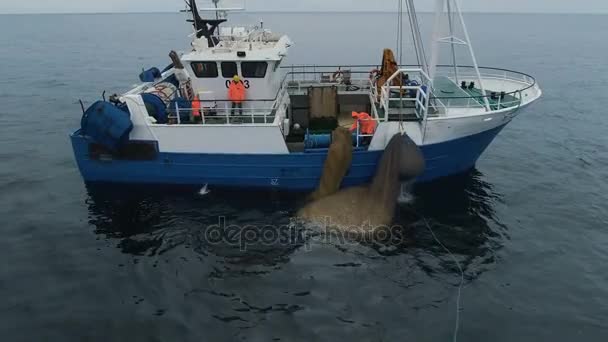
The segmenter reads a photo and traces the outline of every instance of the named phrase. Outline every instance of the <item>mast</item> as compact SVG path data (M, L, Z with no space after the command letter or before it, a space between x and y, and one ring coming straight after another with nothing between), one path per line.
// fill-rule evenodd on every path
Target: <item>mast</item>
M414 0L406 0L407 9L410 17L411 30L412 32L414 45L416 52L418 62L423 70L428 74L429 73L429 69L421 33L420 30L420 26L418 21L417 12L414 4Z
M455 48L455 44L450 44L452 56L452 60L454 69L455 80L456 84L459 84L458 70L457 63ZM452 14L451 3L449 0L447 3L448 19L450 36L454 38L453 21Z
M397 12L398 10L397 21L397 55L399 59L398 60L399 65L402 65L403 45L403 0L398 0L398 7Z
M215 5L216 13L216 19L204 19L200 17L198 6L197 8L196 0L188 0L187 4L189 9L192 13L193 19L186 21L193 23L197 39L204 37L208 40L208 47L212 47L216 46L219 42L216 32L219 26L223 23L227 21L227 19L220 19L217 5L220 0L213 0Z
M401 66L403 63L403 16L404 8L403 3L405 2L408 15L414 48L418 65L428 74L429 70L422 37L420 32L420 28L414 3L414 0L398 0L397 35L397 55L399 58L398 62Z
M464 45L468 47L469 53L473 64L479 87L481 90L486 110L489 111L491 110L475 54L458 0L436 0L435 5L435 16L433 33L432 38L432 49L429 75L432 81L435 77L440 54L439 43L447 43L452 45L452 50L457 45ZM459 38L454 35L454 31L452 19L449 20L450 24L450 29L449 36L442 38L442 17L446 9L446 4L448 8L448 15L451 19L452 8L457 15L464 34L464 40ZM454 50L453 55L453 63L456 73L458 67L456 60ZM454 77L458 77L457 73Z
M219 17L218 4L220 0L212 0L214 4L216 11L215 10L216 19L219 19Z

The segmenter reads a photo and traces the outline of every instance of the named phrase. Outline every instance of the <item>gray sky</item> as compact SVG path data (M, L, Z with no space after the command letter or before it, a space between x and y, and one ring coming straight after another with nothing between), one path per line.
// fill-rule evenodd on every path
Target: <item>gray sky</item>
M0 13L63 13L102 12L159 12L176 11L184 8L182 0L18 0L0 0ZM608 13L608 0L460 0L464 11L487 12L523 12L546 13ZM247 0L247 10L256 11L293 11L351 11L394 10L396 6L396 0ZM430 0L416 0L419 10L423 11L430 10L434 1ZM198 0L201 5L207 0Z

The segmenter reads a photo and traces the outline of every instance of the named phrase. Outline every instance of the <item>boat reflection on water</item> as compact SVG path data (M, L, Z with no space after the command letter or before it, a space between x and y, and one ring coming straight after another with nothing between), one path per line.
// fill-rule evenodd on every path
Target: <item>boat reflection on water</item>
M88 186L89 221L95 228L95 233L117 241L117 246L122 252L136 256L157 256L179 248L191 249L200 256L212 256L222 258L223 264L245 266L259 265L271 267L288 262L293 253L310 245L311 232L293 219L295 213L304 203L305 196L301 194L266 192L249 192L212 189L211 195L203 196L195 195L190 192L163 189L151 191L140 188L122 188L102 186ZM484 266L495 262L496 254L507 234L507 228L496 218L495 205L501 201L501 197L478 171L416 188L411 202L400 207L394 225L402 227L402 239L382 244L367 244L385 256L406 254L418 257L420 253L441 259L445 269L439 270L420 258L420 267L431 272L454 272L455 268L442 248L435 242L426 225L428 223L441 241L460 259L469 277L484 271Z
M135 187L99 186L87 185L88 195L89 221L95 228L95 233L119 241L117 246L124 253L139 256L157 256L179 248L191 249L201 256L213 255L224 258L228 264L271 266L288 261L290 255L305 244L305 231L293 223L290 213L295 210L301 197L296 194L247 192L215 189L207 196L201 196L191 191L173 188L152 191Z

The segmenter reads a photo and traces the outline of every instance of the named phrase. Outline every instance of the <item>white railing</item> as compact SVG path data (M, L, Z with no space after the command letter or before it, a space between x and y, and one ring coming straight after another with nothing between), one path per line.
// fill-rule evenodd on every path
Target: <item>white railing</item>
M172 114L168 116L170 124L177 125L187 124L218 125L246 124L267 125L275 125L277 114L281 114L281 106L287 103L288 96L287 89L287 85L285 82L279 90L275 99L269 100L246 100L241 103L241 107L237 106L233 108L233 102L229 100L200 100L201 108L187 108L181 107L176 103L174 108L168 108L168 112ZM187 112L189 120L186 122L182 122L181 115ZM200 115L194 115L195 110L199 111Z
M485 107L482 101L483 97L479 96L480 97L462 98L434 98L433 100L441 101L440 105L445 108L454 109L469 109L476 108L481 109L485 108ZM497 102L493 103L489 103L492 110L504 109L513 107L517 107L521 105L521 92L517 92L514 94L515 100L506 100L502 98L500 94L497 94L495 99L492 99L489 95L488 98Z
M392 86L386 87L388 90L383 89L383 94L386 94L384 100L381 105L387 111L392 108L397 108L403 110L403 109L414 108L416 115L421 120L425 118L428 112L428 106L429 96L422 86ZM409 90L416 90L416 97L409 97L409 95L403 96L403 92L409 92ZM398 91L401 97L396 97L394 98L390 97L390 93L395 93L392 91ZM404 102L412 102L415 107L403 106ZM390 104L398 101L401 107L391 107Z
M176 105L175 111L174 115L169 115L169 124L176 125L229 125L242 124L273 125L276 117L276 109L270 108L264 109L248 108L222 109L200 108L182 108ZM183 122L181 118L183 114L188 114L188 119L187 123ZM194 115L196 111L198 115Z
M330 75L335 72L348 70L354 75L368 75L372 70L379 69L380 65L334 65L330 66L308 65L291 65L280 68L291 74L295 75L310 74L321 74ZM481 67L479 68L482 78L493 78L517 81L528 86L532 86L536 84L535 80L532 76L518 72L504 69ZM459 79L477 79L473 66L458 66L458 70ZM454 66L450 65L441 65L437 67L437 76L449 76L454 79ZM400 69L407 69L422 70L420 66L408 65L402 65ZM366 77L355 77L361 79Z
M391 103L399 102L400 114L404 114L403 110L407 108L413 108L408 106L404 106L404 102L412 102L415 114L419 120L425 120L427 116L430 97L429 84L431 84L429 76L421 69L400 69L391 76L382 87L380 105L384 110L386 114L384 119L387 120L391 109ZM406 79L410 81L409 85L393 86L389 85L398 77L402 80ZM391 97L396 91L400 97ZM411 91L415 91L415 96L410 96Z
M334 67L298 66L291 66L282 70L288 70L286 77L284 81L288 83L289 90L300 92L307 90L311 86L336 86L339 91L356 92L368 92L372 86L369 75L369 71L353 70L348 68Z
M329 81L325 81L303 80L298 79L293 81L291 79L288 83L288 89L292 92L296 92L300 93L307 90L310 86L333 86L337 87L339 92L359 92L366 93L370 91L371 85L370 81L367 79L353 79L347 84L339 82Z
M305 65L294 65L287 67L280 68L288 73L287 81L296 82L329 83L348 83L349 80L358 83L357 85L363 85L368 86L367 82L370 78L370 67L366 66L327 66Z
M486 68L482 67L480 70L482 80L488 81L492 81L493 85L491 88L494 94L483 94L454 97L441 96L439 92L433 99L438 101L446 108L459 109L484 108L484 99L487 98L490 103L490 110L497 110L521 106L523 99L522 93L532 88L537 87L535 79L529 75L509 70L503 69ZM459 66L455 72L454 69L444 68L440 69L437 76L441 76L446 77L454 82L458 87L462 81L466 82L477 81L477 76L474 71L473 67L465 66Z
M357 119L356 122L356 148L360 147L362 142L362 138L370 138L371 141L371 137L372 139L375 134L375 130L373 134L362 134L361 131L361 122L373 121L376 122L376 130L377 128L377 124L380 120L378 117L370 119L364 120Z
M391 107L390 104L400 101L400 106L411 101L412 106L401 107L407 109L413 109L418 119L425 120L429 112L429 106L444 108L484 108L483 104L478 101L485 96L445 97L431 87L428 76L421 68L402 68L380 90L380 95L376 85L370 75L370 71L376 69L374 65L358 66L299 66L295 65L281 68L287 71L275 99L243 101L242 116L240 108L232 109L232 102L228 100L201 100L201 124L231 124L235 123L275 124L275 118L283 105L287 103L288 91L305 89L312 84L337 86L339 90L353 91L358 90L369 94L371 103L379 102L381 108L385 110L384 118L379 117L378 107L372 105L371 115L376 121L388 120ZM537 85L533 77L520 73L501 69L480 68L483 79L503 80L505 82L515 82L515 86L520 85L516 91L508 92L503 98L499 92L492 107L503 108L519 106L522 100L522 92ZM419 85L387 86L396 77L403 77L407 73L411 79L418 81ZM176 113L190 112L193 108L170 108L169 112L173 113L174 124L182 124L180 115L174 115ZM459 80L473 80L477 78L470 72L465 71L471 67L458 67ZM455 80L453 66L439 68L438 74ZM399 97L391 98L391 92L399 93ZM403 96L413 90L416 96Z
M528 86L532 86L535 84L535 80L531 76L517 72L503 69L480 68L482 79L490 79L508 81L519 83ZM457 74L457 78L454 69L439 69L436 76L444 76L459 82L462 80L477 80L477 76L472 67L458 67Z
M363 90L368 90L373 103L387 98L390 93L382 92L378 94L376 87L370 80L370 72L380 67L376 65L327 66L307 65L294 65L281 68L287 71L286 81L291 83L290 90L294 89L301 90L314 83L325 84L333 84L342 87L347 86L333 80L333 75L337 72L349 71L351 75L350 83L354 86L359 87ZM480 67L481 79L503 81L499 89L494 89L499 97L501 91L505 90L506 100L500 98L499 104L492 104L491 107L503 108L520 106L522 97L522 93L536 86L536 80L531 76L519 72L503 69ZM441 92L429 86L426 93L425 100L429 102L425 109L427 115L429 105L437 109L460 108L476 109L485 107L478 100L484 101L485 96L489 98L493 95L464 95L460 97L442 96ZM457 66L458 81L477 81L477 76L473 66ZM437 76L444 76L456 81L454 66L450 65L442 65L437 67ZM422 84L427 83L422 81L424 75L417 78L412 75L423 70L418 66L405 67L401 70L408 70L411 79L420 80ZM507 100L515 96L519 100Z
M243 35L237 33L230 35L213 35L212 38L214 38L219 42L212 51L212 53L218 53L229 52L237 48L242 48L244 43L248 44L251 43L264 43L272 41L277 41L276 37L270 32L266 30L255 27L250 30L246 30Z

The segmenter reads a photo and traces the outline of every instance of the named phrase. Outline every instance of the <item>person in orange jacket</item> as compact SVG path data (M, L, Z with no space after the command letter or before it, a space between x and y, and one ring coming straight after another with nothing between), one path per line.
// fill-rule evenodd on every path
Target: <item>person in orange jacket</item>
M377 126L376 122L368 113L360 112L362 113L352 112L352 116L355 121L351 127L350 132L356 132L359 126L359 135L373 135ZM361 138L361 143L365 145L369 144L373 138L371 136L367 136Z
M231 81L228 92L229 99L232 103L232 114L234 115L236 108L240 108L239 109L240 116L243 116L243 106L242 102L246 99L246 89L243 83L240 79L238 75L234 75L232 83Z
M192 122L196 123L201 122L202 122L202 113L201 102L198 96L199 95L195 95L193 101L191 102L192 104Z
M357 126L359 126L359 133L365 135L373 135L375 131L377 124L375 120L367 113L361 112L362 113L352 112L352 116L355 121L351 127L351 132L355 132L357 130Z

